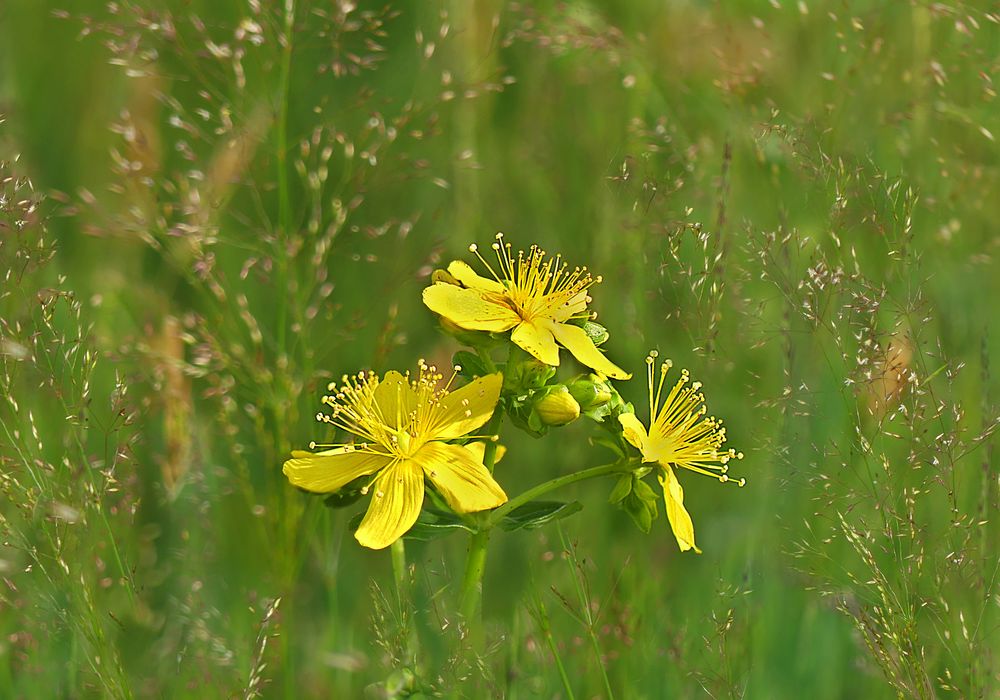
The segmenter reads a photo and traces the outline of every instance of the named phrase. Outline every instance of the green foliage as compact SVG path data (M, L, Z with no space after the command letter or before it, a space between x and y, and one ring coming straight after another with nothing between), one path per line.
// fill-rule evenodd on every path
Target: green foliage
M638 528L645 533L650 533L653 521L658 517L658 503L660 499L653 490L642 478L650 469L644 469L622 475L619 479L608 498L610 503L619 505L630 517Z
M566 518L582 510L583 506L579 502L537 501L532 501L515 508L500 520L499 525L502 529L509 532L521 529L535 529L552 522Z

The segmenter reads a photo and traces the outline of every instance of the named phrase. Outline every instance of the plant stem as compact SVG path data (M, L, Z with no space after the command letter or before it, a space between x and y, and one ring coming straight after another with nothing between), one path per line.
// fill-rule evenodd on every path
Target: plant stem
M628 465L620 462L609 463L562 476L542 483L528 490L491 512L485 527L491 528L500 522L502 518L515 509L549 492L570 484L588 479L629 470Z
M460 611L467 624L473 631L475 637L481 625L482 580L485 569L490 530L484 529L471 535L463 579L460 606Z
M490 473L494 471L499 439L487 439L485 443L484 452L484 464ZM498 407L485 428L485 435L490 436L498 436L503 417L503 410Z
M391 544L391 556L394 579L397 595L398 614L405 641L404 646L405 660L407 664L416 665L418 642L416 630L411 623L413 608L410 587L410 577L407 565L404 539L400 538Z
M467 625L478 635L481 622L482 579L485 569L490 527L488 517L481 517L479 531L471 535L460 597L460 611ZM487 440L484 451L484 465L491 474L494 470L498 440ZM485 435L496 436L503 417L503 409L498 406L486 427Z
M391 555L393 572L397 593L401 607L409 605L409 578L407 570L406 556L404 540L400 538L391 544Z

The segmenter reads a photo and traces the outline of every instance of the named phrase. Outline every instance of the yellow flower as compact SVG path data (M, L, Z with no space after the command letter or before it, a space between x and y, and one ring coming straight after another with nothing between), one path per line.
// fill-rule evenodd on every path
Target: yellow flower
M425 476L456 512L463 513L492 509L508 501L504 491L473 452L461 446L441 442L462 437L487 423L495 409L503 382L500 372L482 377L450 392L451 379L441 388L442 375L421 361L417 378L390 371L380 380L373 371L343 378L339 386L331 384L323 401L330 409L330 415L321 413L316 417L359 438L352 444L322 446L333 448L317 453L295 451L282 470L292 484L312 492L333 493L359 477L375 475L361 492L374 492L369 508L355 535L359 543L374 550L386 547L411 528L422 508Z
M686 369L661 403L665 378L673 363L668 359L660 365L659 382L654 381L654 365L657 354L654 350L646 359L650 410L650 427L648 432L633 412L618 415L625 439L641 451L643 462L656 463L662 468L658 478L663 489L667 516L681 551L692 549L698 553L702 552L695 544L693 523L683 504L683 490L673 468L680 467L727 482L731 480L728 475L728 463L732 458L743 459L743 453L722 449L726 432L719 419L707 417L700 381L689 385L690 378ZM745 484L744 478L735 482L741 487Z
M584 329L570 321L595 317L587 309L589 288L602 279L592 277L585 267L570 269L560 256L551 259L535 245L528 252L518 251L515 258L510 244L504 243L502 234L497 234L497 242L492 245L497 257L499 270L494 270L473 245L469 247L490 272L492 279L480 276L463 261L452 261L446 274L435 275L433 284L423 291L423 301L432 311L465 330L499 332L511 331L511 340L540 361L551 366L559 366L559 344L567 349L583 364L611 378L627 379L631 376L607 359Z

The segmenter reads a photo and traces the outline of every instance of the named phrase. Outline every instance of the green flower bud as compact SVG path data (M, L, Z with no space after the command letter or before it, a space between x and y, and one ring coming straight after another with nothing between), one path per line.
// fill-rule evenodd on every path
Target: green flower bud
M544 424L551 426L559 426L567 424L577 419L581 413L580 404L574 399L566 385L556 385L543 392L538 392L533 405L534 410Z
M602 406L610 401L614 396L612 388L608 381L594 374L582 375L573 380L568 384L568 388L574 399L580 404L581 410L586 411Z
M525 353L519 353L517 357L509 362L504 373L504 386L505 390L516 393L544 387L547 381L555 375L557 369L532 358Z

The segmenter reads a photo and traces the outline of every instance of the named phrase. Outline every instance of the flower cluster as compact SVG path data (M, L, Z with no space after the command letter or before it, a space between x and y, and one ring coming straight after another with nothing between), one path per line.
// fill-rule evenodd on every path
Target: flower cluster
M590 309L590 291L602 278L533 246L516 252L500 233L492 245L496 260L493 265L469 246L489 275L482 276L460 259L437 271L423 294L424 304L439 317L442 327L473 350L457 352L454 370L449 379L421 360L416 374L362 372L330 385L319 420L347 436L343 444L310 445L315 452L295 451L282 470L292 484L310 492L371 495L370 503L354 534L360 545L375 549L387 547L412 529L426 508L438 518L454 517L474 532L489 528L516 508L530 506L521 496L511 501L492 473L502 448L495 433L501 415L508 415L513 424L535 436L587 416L612 435L601 439L620 455L614 464L579 472L580 478L617 473L620 479L611 496L646 532L657 513L656 500L642 478L654 470L661 486L666 515L681 550L699 551L676 469L683 469L742 486L744 479L730 480L729 462L744 455L724 447L726 432L719 419L708 417L700 382L692 382L686 369L672 385L666 382L672 364L668 359L657 367L655 350L646 358L649 417L647 428L611 382L632 378L599 348L610 336ZM589 372L561 382L556 378L562 347ZM577 479L564 476L531 490L539 493ZM532 512L540 523L558 511L537 507ZM505 361L493 356L502 347L508 348ZM479 517L483 512L496 510L495 517ZM486 434L474 434L487 425ZM467 382L455 388L460 377Z

